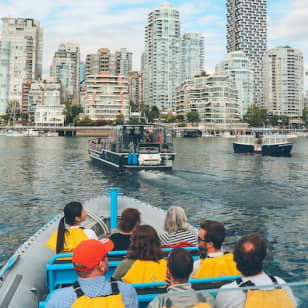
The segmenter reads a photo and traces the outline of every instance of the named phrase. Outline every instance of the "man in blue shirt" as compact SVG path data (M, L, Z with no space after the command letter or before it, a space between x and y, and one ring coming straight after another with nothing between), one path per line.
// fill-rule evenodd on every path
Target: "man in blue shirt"
M100 241L93 239L81 242L74 250L72 261L79 278L77 283L72 286L61 289L52 294L47 303L46 308L62 308L81 307L86 303L90 306L96 302L102 303L107 301L112 306L117 307L134 308L138 307L138 300L136 292L132 286L122 282L116 282L110 283L104 276L108 269L108 262L107 253L113 249L113 244L111 240L107 239Z

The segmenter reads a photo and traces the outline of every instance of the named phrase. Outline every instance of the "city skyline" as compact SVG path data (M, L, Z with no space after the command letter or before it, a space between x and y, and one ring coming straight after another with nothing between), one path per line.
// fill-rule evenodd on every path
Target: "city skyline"
M99 48L108 48L113 52L122 48L126 48L134 53L133 62L133 70L140 70L140 61L144 46L144 27L147 21L147 13L163 1L122 0L104 1L93 0L86 2L79 0L75 1L67 0L47 1L42 7L37 0L30 0L25 3L21 1L12 2L5 0L0 5L2 16L34 18L40 20L41 26L44 30L44 42L43 75L47 76L52 57L59 44L67 41L80 45L82 61L87 53L93 53ZM205 67L208 72L213 73L216 64L220 62L226 52L226 10L225 1L216 2L207 0L201 1L194 0L190 1L177 0L170 1L179 11L182 25L181 30L182 34L186 32L201 32L205 37L205 52L206 58ZM268 49L286 44L303 51L306 72L308 69L308 42L305 38L308 28L308 9L302 0L288 1L268 0ZM305 90L308 88L306 76Z

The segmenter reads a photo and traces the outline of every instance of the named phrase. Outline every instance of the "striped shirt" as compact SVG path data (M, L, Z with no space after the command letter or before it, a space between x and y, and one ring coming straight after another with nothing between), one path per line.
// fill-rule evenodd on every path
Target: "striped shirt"
M176 244L183 241L186 241L196 246L198 246L198 230L191 226L189 226L188 230L184 230L176 232L171 233L165 232L159 234L159 238L163 246L168 245Z

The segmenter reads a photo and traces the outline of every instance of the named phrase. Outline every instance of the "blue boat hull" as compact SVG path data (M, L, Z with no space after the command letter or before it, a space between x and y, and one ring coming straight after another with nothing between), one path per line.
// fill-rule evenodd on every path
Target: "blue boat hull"
M233 148L235 153L253 153L254 151L254 147L253 145L241 144L237 143L233 143Z
M254 145L243 144L237 143L233 143L233 148L235 153L261 153L262 155L283 156L289 156L291 152L292 148L293 145L289 143L287 144L264 145L263 144L262 149L261 151L255 151L254 146Z
M292 148L293 145L291 144L279 144L277 145L263 145L262 148L262 153L263 155L282 156L290 156L290 155Z

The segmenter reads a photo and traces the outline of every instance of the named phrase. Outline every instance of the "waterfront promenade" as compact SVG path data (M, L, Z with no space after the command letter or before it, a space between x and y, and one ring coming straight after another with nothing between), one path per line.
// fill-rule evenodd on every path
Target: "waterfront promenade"
M69 136L92 137L108 137L113 126L21 126L17 127L7 126L0 127L0 131L14 130L19 131L35 130L47 132L55 132L59 134L59 136ZM197 132L201 132L202 137L219 136L228 135L235 136L239 134L245 135L246 134L250 134L254 128L247 127L247 125L240 125L240 124L225 126L204 125L181 127L173 127L169 123L169 125L173 130L176 136L184 136L185 132L189 132L193 131ZM304 129L295 129L275 128L271 128L273 133L282 134L290 134L300 136L308 136L308 128Z

